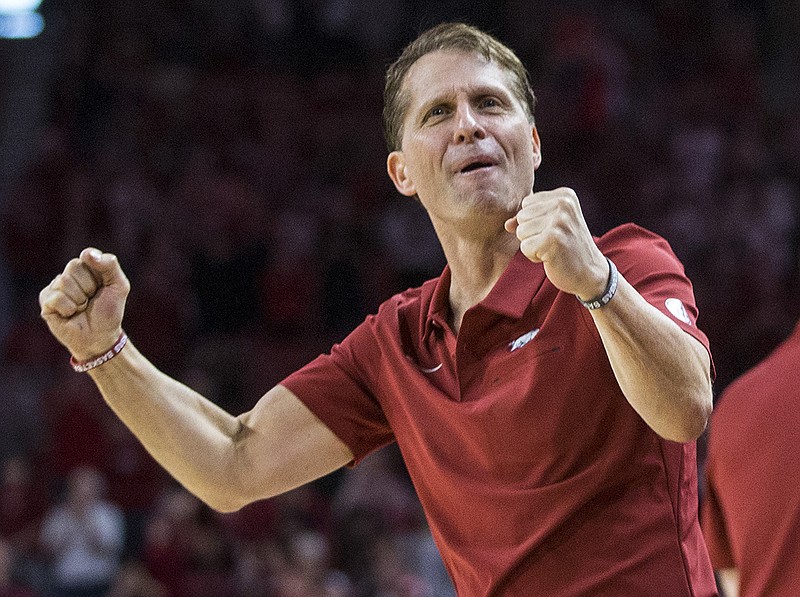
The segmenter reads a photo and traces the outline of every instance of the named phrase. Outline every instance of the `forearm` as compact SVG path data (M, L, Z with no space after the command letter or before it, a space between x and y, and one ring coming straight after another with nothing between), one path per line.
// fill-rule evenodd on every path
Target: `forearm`
M228 510L235 501L239 477L236 466L236 440L241 425L237 419L191 389L162 373L145 358L130 342L119 355L89 373L109 406L141 442L152 456L186 488L213 507Z
M704 347L665 315L651 305L620 275L618 292L608 305L591 312L618 382L629 403L655 432L667 439L684 442L696 439L704 430L712 408L712 399L709 357Z
M161 373L131 344L126 347L120 334L125 305L130 285L114 255L87 248L39 293L41 314L53 334L79 362L83 362L108 404L158 462L189 490L215 509L226 511L237 509L250 502L286 491L333 471L352 460L351 450L307 408L297 396L281 386L270 389L250 411L234 417L182 384ZM105 353L113 341L113 349Z

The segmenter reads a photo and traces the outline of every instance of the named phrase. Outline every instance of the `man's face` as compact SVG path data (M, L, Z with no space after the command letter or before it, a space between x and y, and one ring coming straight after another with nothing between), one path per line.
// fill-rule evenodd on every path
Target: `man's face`
M408 71L403 86L409 100L404 119L401 150L390 153L387 163L390 176L400 192L408 196L417 195L432 217L445 221L481 214L499 213L507 216L516 213L522 200L532 189L535 171L541 159L538 135L519 99L513 94L506 71L476 54L449 50L429 53L418 60Z

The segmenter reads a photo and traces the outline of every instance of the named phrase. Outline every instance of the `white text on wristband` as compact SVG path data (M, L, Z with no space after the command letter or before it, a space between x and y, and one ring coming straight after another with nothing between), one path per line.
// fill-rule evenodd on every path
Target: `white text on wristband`
M123 331L113 346L106 352L94 358L79 362L72 355L70 359L70 364L76 372L82 373L98 367L119 354L128 342L128 335Z

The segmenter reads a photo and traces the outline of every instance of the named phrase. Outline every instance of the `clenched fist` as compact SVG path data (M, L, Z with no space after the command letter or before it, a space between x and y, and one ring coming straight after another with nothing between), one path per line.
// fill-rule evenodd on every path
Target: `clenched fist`
M120 335L125 304L130 288L129 282L121 268L115 255L92 248L82 250L79 257L69 261L63 272L55 277L51 283L40 292L39 299L42 317L57 340L66 347L77 360L89 359L109 349Z
M554 190L531 193L524 198L519 213L505 222L505 230L516 235L521 243L521 250L531 261L543 263L546 274L551 283L561 291L576 295L583 300L594 298L604 291L609 275L608 263L596 245L584 219L576 193L570 188L559 188Z

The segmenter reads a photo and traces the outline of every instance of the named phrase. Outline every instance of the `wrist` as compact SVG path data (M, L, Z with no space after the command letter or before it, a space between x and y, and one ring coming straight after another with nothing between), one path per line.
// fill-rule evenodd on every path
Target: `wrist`
M585 299L578 295L575 296L581 304L588 309L592 310L600 308L604 306L610 302L616 293L618 286L619 276L618 271L614 263L606 257L607 269L607 274L604 288L601 293L592 296L591 298Z
M604 293L607 287L610 273L610 266L607 258L601 253L599 263L593 265L584 279L587 282L582 290L574 294L581 302L588 302Z
M115 344L124 332L121 326L113 330L105 332L93 334L92 339L85 341L70 341L64 344L70 354L76 361L80 362L92 359L104 353Z
M70 363L73 369L77 372L86 372L96 368L118 355L125 347L128 342L128 335L122 330L118 337L113 343L105 345L105 348L95 352L89 353L90 356L85 356L81 354L77 356L74 353L70 358Z

